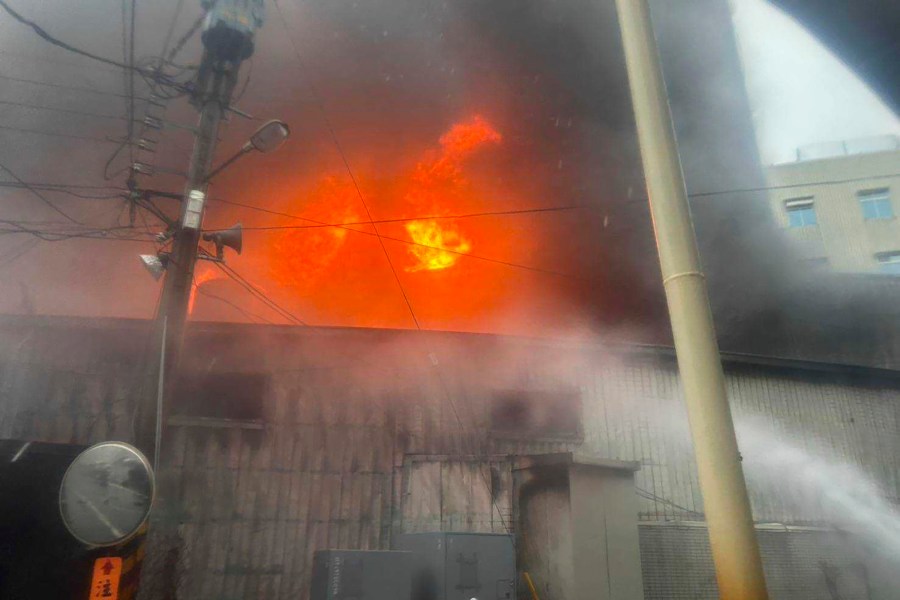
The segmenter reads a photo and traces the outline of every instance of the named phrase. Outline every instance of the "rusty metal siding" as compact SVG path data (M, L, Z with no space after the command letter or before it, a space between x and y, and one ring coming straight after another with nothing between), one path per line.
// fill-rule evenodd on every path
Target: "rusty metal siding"
M389 548L391 532L436 527L499 531L502 516L514 527L506 470L511 456L575 449L613 459L639 461L637 511L647 521L697 520L703 509L673 360L587 346L463 334L428 334L424 345L412 333L357 330L198 327L190 334L189 367L263 373L271 379L263 404L264 424L220 423L218 427L182 425L168 427L160 476L169 482L183 510L179 514L181 587L188 598L307 598L312 553L319 548ZM0 436L80 443L128 438L146 328L22 326L0 330ZM881 485L886 496L900 498L900 390L896 384L869 384L822 372L761 366L730 366L726 373L735 417L759 419L809 451L859 466ZM493 390L514 388L581 390L582 440L532 440L528 436L495 438L490 433L490 402ZM755 518L790 524L817 521L824 516L789 490L749 477ZM423 471L412 473L410 456L422 457Z

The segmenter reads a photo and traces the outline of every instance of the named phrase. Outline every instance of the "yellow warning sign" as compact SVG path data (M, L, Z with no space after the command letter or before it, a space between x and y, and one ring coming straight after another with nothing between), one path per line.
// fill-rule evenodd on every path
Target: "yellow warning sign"
M91 588L89 599L92 600L100 599L111 600L117 600L119 596L119 585L122 572L122 557L103 557L96 560L94 564Z

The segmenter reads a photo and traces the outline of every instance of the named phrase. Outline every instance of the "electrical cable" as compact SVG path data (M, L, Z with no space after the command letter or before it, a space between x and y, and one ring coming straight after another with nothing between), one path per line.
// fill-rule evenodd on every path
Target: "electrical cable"
M209 11L213 9L219 0L213 0L206 8L201 16L198 17L187 31L181 37L165 58L166 62L172 62L185 45L193 36L201 26Z
M308 326L308 324L304 321L279 305L266 294L257 288L231 267L215 259L212 263L230 278L235 281L245 289L260 300L270 308L284 318L297 324ZM201 247L200 249L201 254L209 257L214 258L211 254Z
M384 219L377 219L373 221L356 221L326 224L269 226L243 226L243 230L254 230L258 231L275 230L311 229L326 228L330 227L341 228L359 225L395 223L430 220L450 220L490 216L504 216L567 211L586 207L575 205L570 206L546 207L500 211L491 211L450 215L429 215L404 218ZM223 231L218 229L207 229L206 232Z
M106 190L119 192L114 198L129 191L125 188L118 188L113 186L105 185L70 184L43 182L24 182L24 183L5 181L0 181L0 187L17 188L26 189L31 187L45 191L54 191L89 190Z
M268 302L268 298L264 295L258 294L255 288L220 266L220 263L215 263L228 277L236 282L254 297L262 302L266 306L290 323L294 324L307 325L289 313L284 313L277 305L273 305Z
M255 320L264 322L268 324L274 324L276 323L260 315L251 312L244 309L230 300L203 290L200 286L194 283L195 290L200 294L219 301L235 309L253 321Z
M14 52L0 49L0 54L12 58L32 62L41 62L51 64L61 65L70 68L75 68L95 71L99 69L111 72L118 72L120 69L113 67L105 67L93 64L94 63L86 64L82 62L62 60L54 58L32 54Z
M95 113L71 109L46 106L14 101L0 100L0 105L4 105L13 106L35 110L41 110L75 115L101 119L122 120L128 120L128 118L118 115L111 115Z
M57 132L51 132L31 129L0 125L0 129L11 131L18 133L23 133L71 139L75 139L100 143L119 143L123 146L128 142L118 142L114 140L106 138L100 138L73 134L69 134Z
M140 242L145 243L154 241L152 239L129 237L125 237L110 235L117 229L131 229L131 227L89 229L82 232L72 233L47 230L32 229L8 220L4 220L0 219L0 224L6 224L15 228L13 229L0 229L0 234L27 234L32 235L43 241L50 242L56 242L65 241L73 239L88 239L117 241Z
M36 238L25 240L16 250L4 256L0 262L0 268L4 268L26 254L39 245L40 240Z
M0 162L0 168L10 174L18 183L22 185L54 211L61 215L69 221L79 225L85 225L58 207L34 188L30 186L19 177L4 164Z
M753 188L740 188L727 190L704 192L697 192L687 195L691 198L700 198L724 195L747 193L754 193L786 189L825 185L837 185L869 181L875 179L885 179L889 178L900 177L900 172L886 174L823 181L815 182L803 182L770 186L764 186Z
M135 199L136 204L149 212L163 223L167 227L173 227L177 221L169 217L148 198L144 197L142 198Z
M51 44L66 50L93 60L120 68L130 68L127 64L103 57L81 49L64 42L53 36L36 23L24 17L9 6L5 0L0 0L0 8L3 8L9 15L22 24L30 28L40 37Z
M21 188L32 187L48 191L89 190L107 190L121 192L127 192L127 189L108 185L80 184L70 184L55 182L24 182L0 181L0 187Z
M83 225L79 227L74 227L68 223L56 221L37 221L17 219L0 219L0 223L16 227L16 232L31 233L46 235L66 237L75 234L79 235L86 234L101 234L112 233L119 230L133 229L131 225L122 225L118 223L127 204L123 204L117 215L117 223L110 226L95 226ZM42 227L45 229L33 229L33 227ZM51 230L47 227L56 227Z
M51 82L35 80L24 78L0 74L0 79L22 83L73 91L90 93L121 98L127 98L128 96L124 94L106 90L99 90L92 88L76 86ZM149 100L140 96L138 99L144 101Z
M59 39L50 34L35 22L24 17L9 6L5 0L0 0L0 7L16 20L22 24L30 28L40 37L51 44L78 55L109 65L138 72L152 85L151 82L164 83L176 89L184 88L183 84L173 81L158 71L148 71L135 65L129 65L125 62L116 61L78 48Z
M184 4L184 0L179 0L169 25L160 56L165 58L170 44Z
M36 186L36 188L46 192L58 193L76 197L74 198L93 200L104 200L122 198L126 196L120 192L104 194L91 194L83 193L63 188L43 188ZM5 182L0 182L0 188L29 189L25 186L17 185L10 185Z
M402 297L407 306L409 313L417 329L421 328L417 317L382 238L374 221L373 217L356 178L329 118L322 101L309 75L304 62L285 19L278 0L272 0L275 6L286 35L294 52L298 64L303 71L307 73L306 82L312 96L317 105L337 151L340 156L366 214L396 282Z
M230 104L235 105L239 104L241 100L246 92L250 83L252 75L254 63L252 56L247 62L249 62L249 65L247 69L247 74L242 85L240 90L233 99Z
M422 328L409 298L384 243L384 239L391 239L382 236L379 232L376 224L363 195L360 187L328 116L323 103L317 92L312 80L307 73L306 80L312 96L318 107L325 123L330 133L334 144L342 160L368 218L368 222L372 227L377 238L412 319L418 332L422 333ZM290 31L278 0L273 1L286 35L293 49L298 63L303 70L307 72L302 57ZM450 393L435 362L436 372L447 402L451 407L461 430L464 434L466 429ZM493 506L497 513L507 534L512 533L497 503L492 486L485 476L482 468L477 469L481 475ZM475 456L488 458L488 467L490 467L489 457L482 452ZM428 352L429 356L434 357L434 352Z
M381 234L382 239L415 246L438 250L465 257L533 272L535 272L587 282L592 281L588 278L580 277L574 274L560 272L482 256L475 254L453 250L445 247L426 244L409 240ZM334 227L374 237L375 233L351 227L333 224L304 217L242 204L217 198L210 198L210 200L250 208L269 213L288 217L313 223L325 227ZM364 224L370 224L367 220Z
M235 271L223 263L215 262L214 264L227 275L272 309L277 313L291 321L299 325L308 326L306 322L291 313L276 303L266 294L257 288Z

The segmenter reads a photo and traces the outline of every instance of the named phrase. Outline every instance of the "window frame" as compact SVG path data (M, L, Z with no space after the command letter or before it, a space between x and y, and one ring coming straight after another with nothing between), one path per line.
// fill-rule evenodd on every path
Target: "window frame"
M813 196L802 196L788 199L784 201L784 206L788 219L788 228L793 229L798 229L806 227L814 227L818 226L818 217L815 205L815 200ZM795 216L799 217L799 222L795 221ZM811 220L808 218L811 214Z
M856 194L865 221L884 220L892 219L896 217L894 210L889 187L860 190ZM874 210L874 216L867 215L867 210L871 206ZM882 208L886 206L886 213Z
M875 254L875 259L882 273L888 275L900 275L900 250L880 252Z

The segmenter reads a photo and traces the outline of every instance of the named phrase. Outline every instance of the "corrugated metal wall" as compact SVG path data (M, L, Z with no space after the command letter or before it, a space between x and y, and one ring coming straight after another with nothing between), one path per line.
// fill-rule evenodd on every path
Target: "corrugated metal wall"
M870 572L866 564L868 557L846 536L830 531L796 530L759 530L758 534L770 598L776 600L871 600L896 596L876 596L877 576ZM645 600L717 600L719 596L706 528L697 526L645 525L639 527L644 584Z
M194 370L264 373L270 378L260 423L185 421L168 429L160 482L171 501L161 513L181 539L178 575L187 598L306 598L312 551L324 547L388 548L392 531L438 528L500 531L512 523L509 474L510 456L577 449L610 458L640 461L638 509L643 520L696 520L703 511L672 359L629 351L612 353L597 347L461 334L417 334L391 331L292 329L209 325L196 327L188 342L187 367ZM6 327L0 330L0 436L83 443L128 438L146 328L116 323L118 327ZM735 364L729 368L728 385L737 418L754 417L758 425L808 452L855 465L878 482L888 497L900 498L900 391L895 381L853 380L833 372ZM491 436L490 405L497 389L579 390L583 414L581 439ZM795 489L749 473L756 519L786 523L817 522L824 514Z

